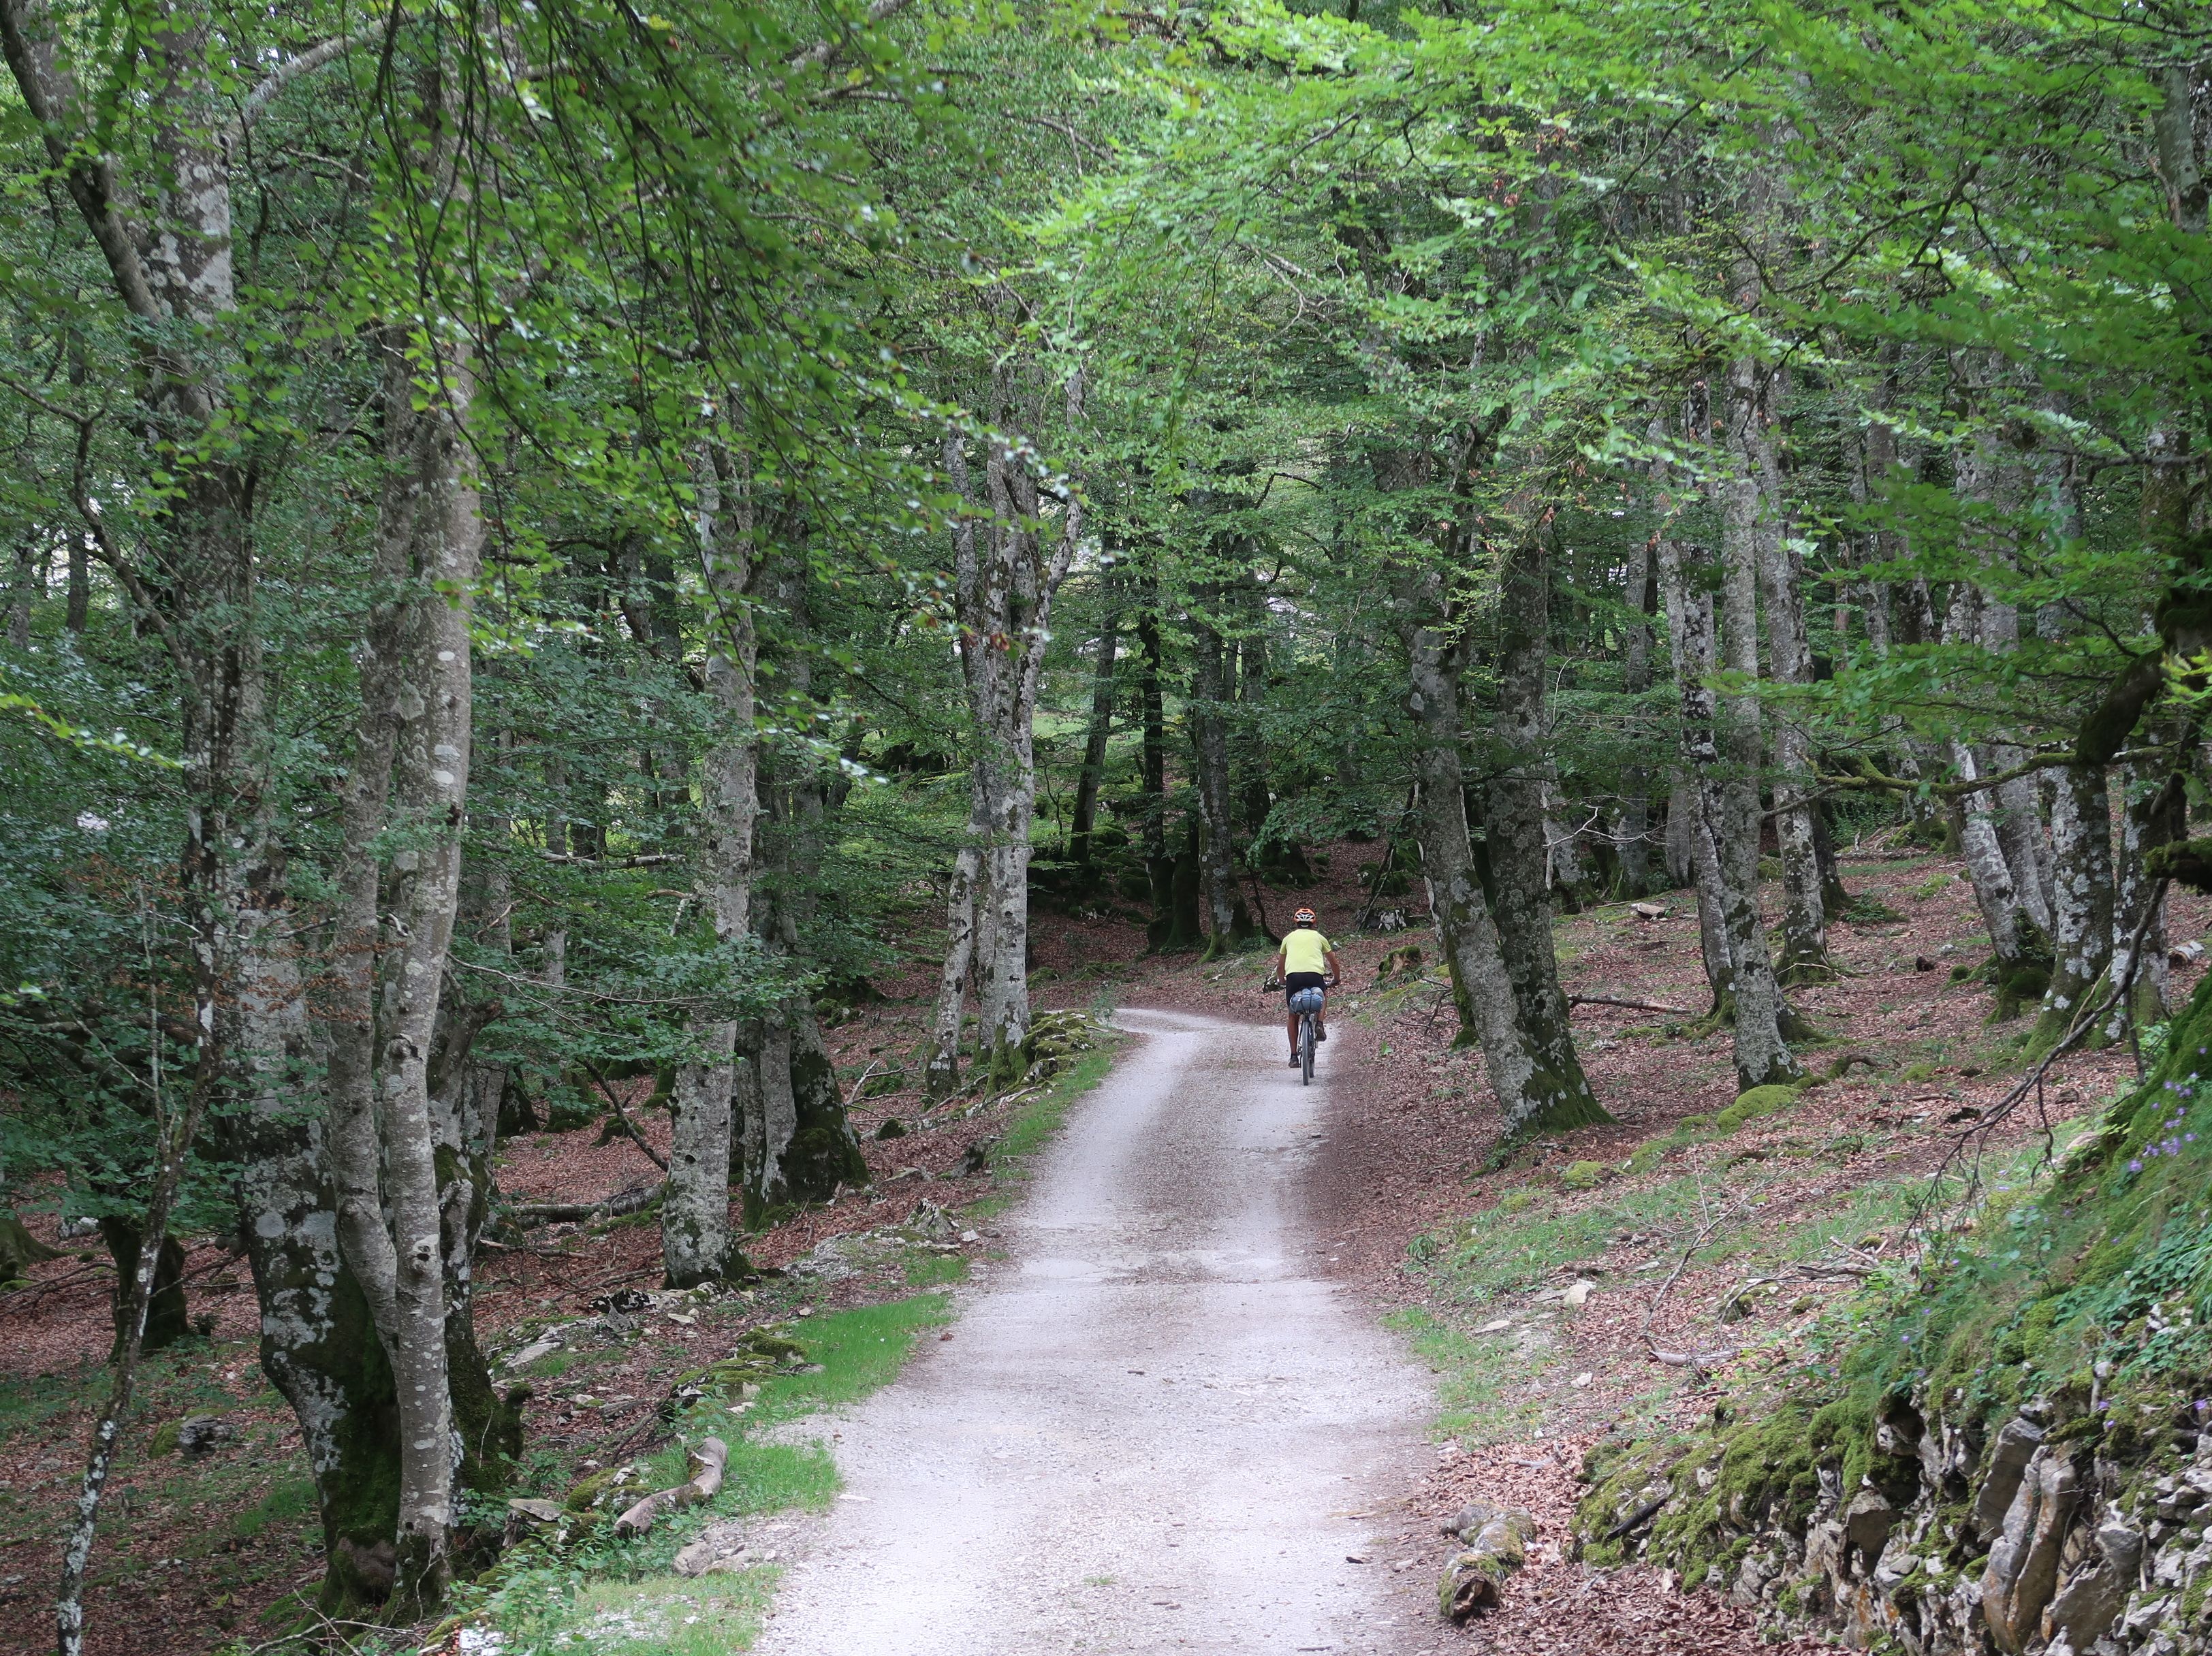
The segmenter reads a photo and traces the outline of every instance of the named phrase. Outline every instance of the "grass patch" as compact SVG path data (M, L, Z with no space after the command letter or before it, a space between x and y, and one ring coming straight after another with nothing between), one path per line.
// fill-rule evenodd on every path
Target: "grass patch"
M244 1539L255 1538L271 1525L300 1522L319 1516L317 1493L313 1479L305 1476L279 1482L256 1503L235 1520L231 1527L233 1536Z
M647 1481L658 1489L681 1480L685 1447L714 1435L731 1446L723 1488L710 1506L678 1515L633 1543L615 1542L602 1531L566 1558L536 1549L507 1561L477 1589L456 1594L457 1608L507 1635L509 1656L544 1656L589 1650L595 1656L712 1656L750 1647L778 1574L772 1567L685 1580L669 1574L673 1555L714 1519L797 1509L826 1510L841 1484L834 1460L823 1443L781 1441L778 1426L856 1402L895 1378L921 1335L951 1319L949 1296L933 1293L828 1314L786 1326L818 1372L779 1374L761 1383L759 1397L742 1410L713 1398L695 1406L678 1422L677 1441L644 1462Z
M1526 1382L1558 1363L1550 1349L1524 1350L1507 1330L1493 1335L1475 1335L1450 1325L1417 1307L1392 1312L1385 1324L1405 1336L1415 1356L1437 1374L1440 1412L1433 1428L1438 1436L1456 1437L1469 1447L1514 1440L1541 1422L1545 1401L1539 1393L1512 1400L1504 1395L1510 1382Z
M574 1604L572 1624L564 1635L570 1645L599 1656L723 1656L726 1652L750 1648L758 1634L781 1570L771 1565L738 1572L717 1574L692 1580L668 1577L638 1582L595 1583L581 1591Z
M964 1281L969 1274L965 1259L957 1255L945 1255L916 1251L908 1255L903 1265L904 1280L908 1286L920 1289L949 1286Z
M1604 1253L1614 1235L1624 1231L1668 1231L1698 1210L1701 1180L1686 1175L1640 1190L1624 1191L1618 1198L1578 1210L1562 1212L1509 1211L1502 1205L1474 1222L1464 1222L1449 1236L1431 1233L1416 1252L1431 1275L1456 1302L1472 1307L1538 1287L1558 1271ZM1702 1257L1717 1257L1729 1244L1718 1237Z
M990 1218L1009 1207L1029 1175L1024 1164L1042 1149L1058 1131L1073 1102L1103 1080L1119 1052L1120 1040L1111 1032L1102 1032L1097 1045L1080 1052L1034 1097L1023 1104L1009 1120L993 1159L994 1186L991 1192L962 1210L966 1216Z

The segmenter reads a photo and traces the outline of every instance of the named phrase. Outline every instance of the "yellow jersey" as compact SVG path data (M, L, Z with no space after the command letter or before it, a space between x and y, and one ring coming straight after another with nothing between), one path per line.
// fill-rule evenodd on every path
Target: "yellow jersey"
M1281 946L1284 973L1324 973L1326 969L1325 955L1333 949L1329 942L1316 928L1296 927L1285 936Z

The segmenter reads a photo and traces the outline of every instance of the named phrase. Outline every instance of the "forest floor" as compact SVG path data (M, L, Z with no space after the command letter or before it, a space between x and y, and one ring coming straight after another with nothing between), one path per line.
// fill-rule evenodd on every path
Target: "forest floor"
M1436 1377L1431 1442L1388 1515L1406 1579L1431 1585L1451 1546L1436 1525L1474 1493L1528 1507L1540 1521L1534 1559L1496 1611L1438 1646L1560 1656L1750 1651L1758 1642L1746 1615L1650 1571L1587 1572L1565 1556L1582 1450L1622 1422L1651 1429L1697 1416L1732 1368L1821 1360L1820 1310L1853 1280L1818 1270L1898 1251L1932 1175L2020 1074L2019 1024L1988 1026L1989 991L1948 974L1982 957L1972 891L1947 858L1905 852L1847 855L1846 883L1899 918L1834 928L1838 981L1798 991L1795 1003L1830 1040L1805 1054L1820 1070L1861 1059L1782 1113L1725 1130L1712 1119L1734 1095L1726 1032L1704 1033L1694 900L1673 893L1656 919L1608 904L1558 923L1568 991L1684 1009L1679 1015L1587 1004L1575 1012L1584 1064L1614 1119L1500 1161L1479 1055L1453 1047L1437 969L1406 971L1407 948L1435 954L1415 901L1409 930L1352 935L1361 846L1342 846L1315 886L1264 895L1276 924L1297 900L1313 902L1339 943L1348 988L1333 1008L1327 1112L1301 1200L1318 1268L1397 1331ZM747 1240L763 1283L702 1306L608 1296L654 1285L659 1234L653 1219L545 1228L480 1259L479 1335L501 1370L532 1380L520 1493L561 1495L577 1477L665 1442L658 1408L677 1376L726 1353L743 1330L924 1301L1002 1249L997 1216L1075 1089L1097 1077L1103 1059L1047 1095L924 1114L911 1089L933 974L916 967L830 1034L866 1143L874 1183ZM289 1415L259 1374L252 1289L240 1259L205 1238L191 1251L187 1289L210 1331L149 1358L95 1555L88 1605L94 1656L252 1648L297 1617L322 1571L312 1489ZM50 1648L49 1593L107 1350L110 1272L98 1253L52 1261L0 1310L0 1651ZM1269 955L1148 957L1132 918L1038 916L1036 993L1043 1005L1179 1008L1260 1026L1280 1006L1258 990ZM501 1148L501 1186L514 1199L596 1200L653 1180L657 1171L632 1143L590 1130L521 1135ZM2040 1101L1975 1138L1972 1163L1990 1183L2033 1177L2039 1154L2133 1077L2127 1053L2073 1055L2054 1068ZM169 1447L188 1415L218 1416L236 1435L192 1462ZM599 1333L512 1368L548 1326ZM1654 1361L1650 1344L1709 1354L1713 1378ZM2200 935L2203 905L2176 893L2170 937ZM2177 1000L2197 969L2175 968ZM894 1117L904 1136L872 1137Z

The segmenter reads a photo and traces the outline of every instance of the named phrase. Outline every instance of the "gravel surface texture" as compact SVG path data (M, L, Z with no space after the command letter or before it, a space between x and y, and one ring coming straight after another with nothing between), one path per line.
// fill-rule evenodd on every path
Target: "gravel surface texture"
M1326 1134L1327 1065L1310 1089L1278 1057L1279 1032L1182 1013L1131 1010L1117 1021L1139 1036L1107 1082L1079 1103L1008 1228L1008 1255L968 1291L954 1337L927 1346L903 1378L837 1422L847 1494L785 1580L763 1650L769 1656L1041 1656L1047 1652L1322 1652L1400 1656L1438 1647L1428 1575L1398 1563L1401 1497L1426 1459L1427 1380L1352 1295L1322 1276L1302 1211L1301 1178Z

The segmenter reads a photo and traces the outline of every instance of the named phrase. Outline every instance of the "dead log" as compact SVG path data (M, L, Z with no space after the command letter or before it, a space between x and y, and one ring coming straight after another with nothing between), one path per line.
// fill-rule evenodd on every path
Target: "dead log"
M637 1187L596 1203L515 1204L507 1210L507 1216L518 1225L527 1227L562 1222L582 1222L629 1215L647 1209L661 1195L661 1186L654 1185Z
M688 1480L684 1483L646 1496L618 1516L614 1528L617 1536L625 1538L644 1534L660 1513L681 1510L711 1499L720 1489L729 1451L726 1443L718 1437L709 1436L687 1455Z

